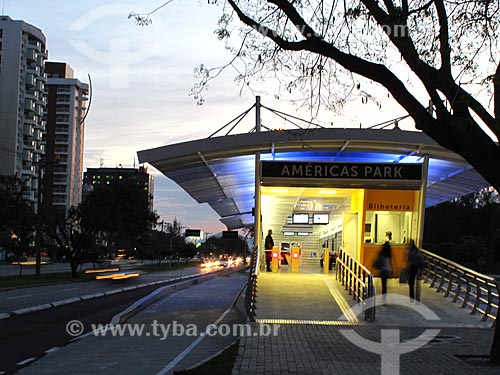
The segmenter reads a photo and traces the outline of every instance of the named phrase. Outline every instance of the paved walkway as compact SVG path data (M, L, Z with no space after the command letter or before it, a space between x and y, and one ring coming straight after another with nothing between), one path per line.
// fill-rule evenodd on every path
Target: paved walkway
M285 374L426 374L500 374L500 367L489 367L482 356L488 355L493 335L492 321L482 322L478 315L473 315L427 285L423 284L421 303L413 303L406 297L408 292L407 285L400 285L398 280L389 280L387 304L377 306L376 322L364 322L362 313L357 322L355 304L339 283L331 275L307 274L260 273L257 284L257 321L254 325L254 334L241 338L238 357L232 375ZM276 335L259 334L260 326L265 323L273 325ZM380 279L375 284L380 292ZM382 304L382 300L378 297L377 304Z

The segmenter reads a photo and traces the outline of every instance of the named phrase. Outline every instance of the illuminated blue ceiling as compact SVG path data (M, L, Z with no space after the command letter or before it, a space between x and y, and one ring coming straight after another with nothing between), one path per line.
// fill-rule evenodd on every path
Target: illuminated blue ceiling
M140 163L149 163L174 181L200 203L207 203L217 212L228 229L235 229L253 226L252 208L254 204L255 164L255 152L261 152L261 160L336 162L406 163L423 163L425 154L429 156L429 165L426 202L427 207L476 191L490 185L458 155L441 147L423 133L398 130L353 129L311 129L304 131L275 131L234 135L190 141L138 152Z

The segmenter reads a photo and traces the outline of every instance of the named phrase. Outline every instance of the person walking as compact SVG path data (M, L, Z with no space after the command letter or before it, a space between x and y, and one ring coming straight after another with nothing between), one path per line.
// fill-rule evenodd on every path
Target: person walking
M422 270L425 266L425 261L423 256L420 250L416 245L414 240L412 239L409 246L408 252L407 263L408 275L409 295L410 299L414 300L416 295L416 300L419 301L420 297L419 293L415 294L415 287L418 280L418 276ZM417 292L418 290L418 284L417 286Z
M265 254L266 270L267 272L271 272L272 252L272 250L274 246L274 242L272 237L272 233L273 233L271 229L268 229L268 234L265 239Z
M384 305L386 301L387 287L387 282L388 278L392 275L393 269L393 265L392 250L390 245L387 240L383 245L377 256L374 266L380 271L380 276L382 284L382 294Z

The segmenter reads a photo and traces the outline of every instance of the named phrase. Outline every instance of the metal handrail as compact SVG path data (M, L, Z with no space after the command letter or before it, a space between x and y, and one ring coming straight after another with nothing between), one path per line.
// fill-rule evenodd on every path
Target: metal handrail
M245 296L245 306L247 317L250 322L255 322L255 314L256 294L257 274L256 270L257 264L257 258L258 250L256 246L253 251L251 256L249 274L248 279Z
M353 300L366 304L364 309L365 313L365 320L370 321L375 321L376 310L374 300L376 293L374 285L372 273L360 263L342 250L340 250L340 254L336 260L336 272L335 270L336 279L340 281L347 291L353 296Z
M495 278L485 275L442 257L425 250L421 250L425 259L426 265L423 271L424 280L430 284L429 286L437 289L436 292L444 292L444 297L452 296L452 302L460 301L462 308L471 307L471 314L478 312L482 314L481 320L484 321L489 318L496 320L498 315L499 307L499 294L500 288L498 283Z

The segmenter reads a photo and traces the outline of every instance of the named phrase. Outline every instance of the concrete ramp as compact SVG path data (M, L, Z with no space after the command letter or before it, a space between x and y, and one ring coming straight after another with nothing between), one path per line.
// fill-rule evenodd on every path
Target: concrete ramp
M352 323L358 323L357 317L349 313L350 307L340 286L332 277L318 274L265 273L260 273L257 280L257 313L256 318L258 322L267 322L295 324L334 324L334 322Z

